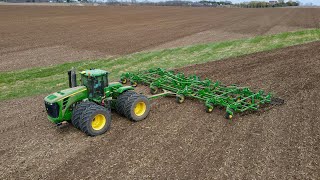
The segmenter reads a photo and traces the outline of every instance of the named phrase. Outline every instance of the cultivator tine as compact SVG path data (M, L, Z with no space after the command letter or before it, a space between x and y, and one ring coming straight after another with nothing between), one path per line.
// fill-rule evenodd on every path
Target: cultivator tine
M167 93L171 95L174 94L178 97L182 96L185 97L189 97L200 100L204 102L208 112L212 112L213 107L224 107L226 110L226 118L231 119L234 115L234 113L242 113L254 111L258 111L262 106L267 104L276 105L280 105L284 103L283 99L275 98L270 94L266 94L263 90L256 92L251 91L248 87L240 87L234 84L229 86L225 86L218 81L214 82L209 79L201 80L201 78L195 75L186 76L182 73L176 73L159 68L155 69L150 69L144 72L130 73L126 73L122 74L121 79L126 79L135 82L149 85L151 89L163 89L166 93L160 95L162 96Z

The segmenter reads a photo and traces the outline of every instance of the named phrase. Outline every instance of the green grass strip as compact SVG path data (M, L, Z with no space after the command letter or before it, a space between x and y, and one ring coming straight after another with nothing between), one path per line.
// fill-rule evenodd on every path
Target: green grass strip
M68 87L67 71L73 67L81 70L91 68L98 68L105 69L111 72L110 77L111 80L117 80L122 72L142 70L155 67L168 68L175 68L198 63L202 63L249 54L257 52L265 51L301 44L320 40L320 29L309 29L295 32L288 32L272 35L259 36L252 38L212 43L196 45L150 52L142 52L115 58L82 61L67 63L45 67L40 67L22 70L18 70L9 72L0 72L0 100L6 100L40 94L47 94Z

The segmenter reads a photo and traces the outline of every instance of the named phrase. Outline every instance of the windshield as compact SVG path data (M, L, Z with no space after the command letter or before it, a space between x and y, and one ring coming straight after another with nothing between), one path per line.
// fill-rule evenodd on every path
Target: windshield
M88 90L89 94L89 98L103 96L104 88L109 85L108 84L107 74L103 76L100 76L96 77L90 76L90 78L87 76L83 74L81 76L81 84L82 86L86 86Z
M88 80L87 76L83 75L81 75L81 85L86 86L86 88L88 84Z

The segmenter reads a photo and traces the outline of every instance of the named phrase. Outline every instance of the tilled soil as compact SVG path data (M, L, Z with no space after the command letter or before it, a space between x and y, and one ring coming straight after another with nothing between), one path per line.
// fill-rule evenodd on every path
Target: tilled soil
M250 37L263 34L269 34L306 28L313 28L320 27L320 9L313 8L309 9L294 9L290 8L270 9L211 8L158 7L136 6L124 7L118 6L92 7L60 6L11 6L0 5L0 71L6 71L41 66L46 66L60 63L87 59L102 58L153 49L160 49L185 45Z
M39 96L15 100L0 102L0 110L2 114L0 129L1 134L0 143L0 179L19 179L23 178L36 179L139 179L282 179L318 179L320 175L320 124L319 120L320 84L320 42L308 44L235 58L187 67L178 70L190 74L196 74L229 84L233 83L274 92L276 96L285 99L285 104L262 113L251 114L244 116L236 115L233 121L227 121L223 116L225 111L217 109L211 114L205 113L203 103L193 100L187 100L182 104L177 104L174 98L164 98L153 101L150 115L143 121L136 123L131 122L113 113L113 121L111 130L105 134L97 137L88 137L84 134L70 125L62 129L54 127L46 118L43 103L43 96Z

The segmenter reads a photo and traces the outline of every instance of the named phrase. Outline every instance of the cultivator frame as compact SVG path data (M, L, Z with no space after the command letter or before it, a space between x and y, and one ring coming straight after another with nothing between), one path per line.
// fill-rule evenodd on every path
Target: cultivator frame
M138 84L143 84L149 86L153 95L149 96L149 100L163 96L176 96L177 102L182 103L186 97L197 99L203 101L205 104L206 110L208 113L212 112L215 107L222 107L226 109L226 118L231 119L234 115L234 113L241 113L245 112L256 111L260 109L262 105L269 104L272 102L273 97L271 93L266 94L263 90L256 92L252 91L247 87L241 87L234 85L227 86L218 81L214 82L209 79L201 80L197 75L186 76L182 73L174 73L174 71L168 71L161 68L157 68L135 73L129 72L122 74L120 81L123 83L130 81L132 86L136 86Z

